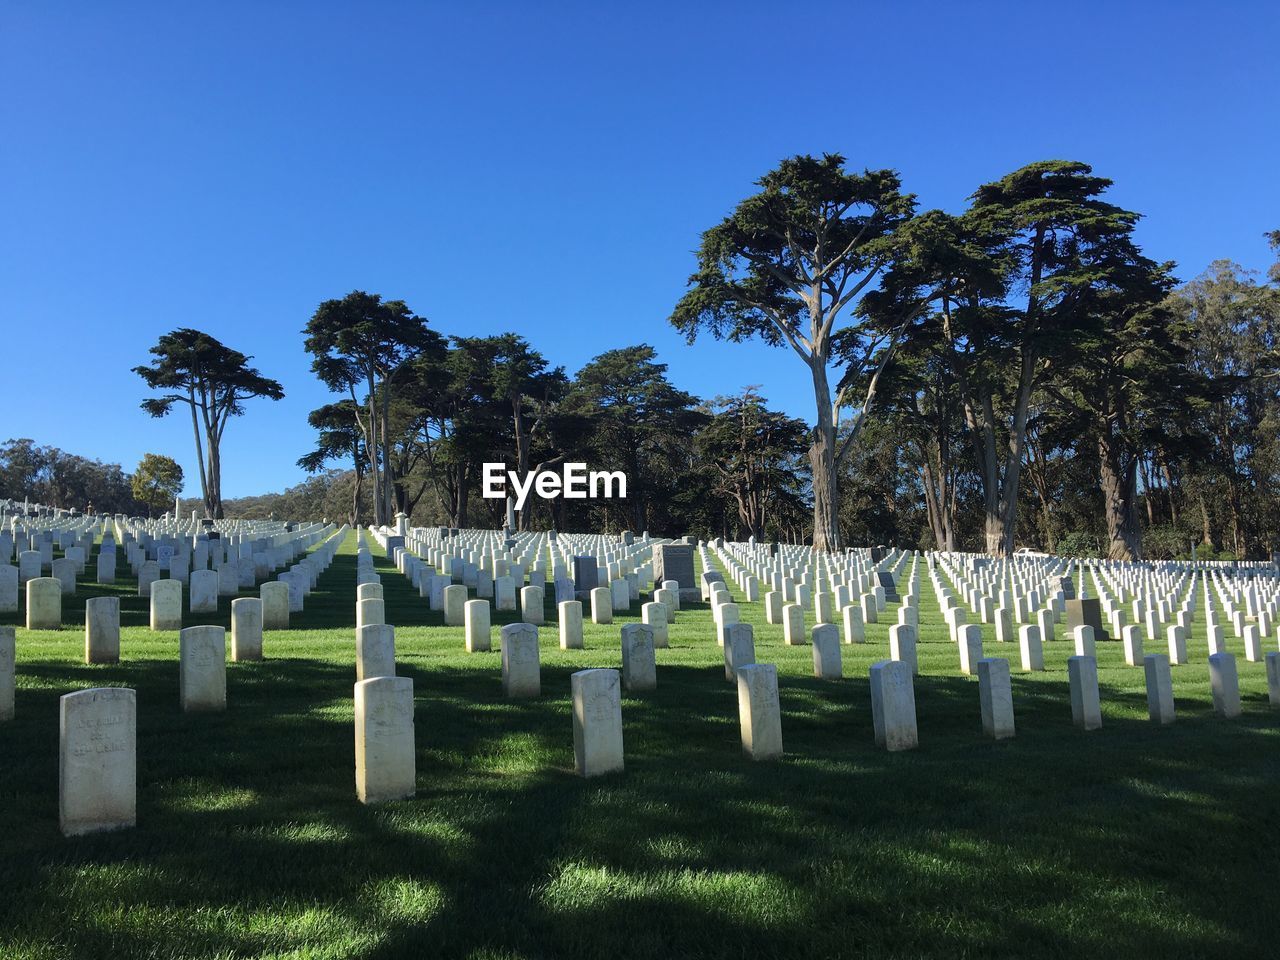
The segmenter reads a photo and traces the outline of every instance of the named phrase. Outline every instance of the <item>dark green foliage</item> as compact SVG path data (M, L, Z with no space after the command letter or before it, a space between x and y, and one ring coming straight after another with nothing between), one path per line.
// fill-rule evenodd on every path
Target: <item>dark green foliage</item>
M132 368L152 390L161 391L161 395L143 400L140 406L153 417L165 417L176 404L190 407L206 517L222 518L220 445L229 418L244 415L244 400L261 397L279 401L284 395L281 384L262 375L247 363L252 358L226 346L209 334L189 328L182 328L163 335L149 351L155 358L150 365Z

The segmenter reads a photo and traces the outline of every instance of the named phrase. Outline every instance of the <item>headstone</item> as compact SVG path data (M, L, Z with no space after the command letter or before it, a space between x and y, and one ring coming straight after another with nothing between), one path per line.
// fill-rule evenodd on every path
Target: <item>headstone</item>
M752 625L745 623L736 623L725 628L723 632L724 646L725 676L727 680L736 681L737 671L739 667L756 663Z
M597 561L595 555L573 556L573 579L576 591L584 596L599 586Z
M832 624L822 624L814 627L811 634L811 641L813 649L813 665L815 679L837 680L842 678L842 666L839 629Z
M890 751L913 749L918 746L918 739L913 682L909 666L903 661L883 660L870 667L870 684L874 731L876 743Z
M590 777L623 770L624 762L619 671L611 669L588 669L571 674L571 695L573 707L573 725L575 768L579 776Z
M180 581L169 579L156 580L151 586L149 606L150 610L150 629L154 631L166 631L181 630L183 625L182 598L182 585Z
M665 604L658 602L650 602L642 605L641 611L643 623L651 628L653 635L653 642L655 649L669 648L668 610Z
M1144 666L1149 714L1151 721L1163 724L1169 724L1175 721L1175 711L1170 667L1168 657L1162 654L1149 654L1144 657ZM1136 626L1125 627L1126 634L1129 630L1138 630Z
M355 743L355 772L357 797L363 804L374 804L413 796L416 790L416 765L413 680L409 677L376 676L357 682L354 688ZM373 625L365 629L377 629L379 625Z
M1009 665L1008 659L999 658L984 658L977 662L981 714L983 730L988 736L998 740L1015 736L1015 726Z
M983 645L981 627L975 624L966 624L958 628L958 647L960 658L960 670L966 675L975 675L977 662L983 658Z
M596 624L612 624L613 613L612 594L610 587L597 587L590 591L590 598L592 617L592 622Z
M395 677L395 650L394 627L386 624L368 624L358 628L356 634L356 658L357 682L380 677Z
M40 552L33 550L19 551L18 560L18 565L20 584L24 585L30 580L41 576L43 571L43 560Z
M919 674L917 648L917 637L915 628L908 625L898 624L889 629L890 658L907 664L913 676Z
M216 613L218 609L219 587L219 572L211 570L198 570L191 572L189 580L189 608L191 613Z
M503 626L500 633L503 689L508 698L527 698L540 696L540 663L537 626L525 623L513 623Z
M544 601L544 593L543 588L536 586L526 586L521 589L520 594L521 618L524 622L535 625L541 625L545 622Z
M1269 705L1274 709L1280 709L1280 652L1267 652L1265 659Z
M1129 625L1122 628L1122 632L1125 660L1128 665L1133 666L1144 665L1144 660L1142 628L1137 625ZM1147 667L1149 676L1151 669Z
M128 687L89 688L60 697L59 820L62 833L67 836L132 827L136 824L136 692Z
M179 636L180 670L180 702L184 712L215 712L226 710L226 632L223 627L204 625L182 629Z
M1075 648L1076 656L1096 657L1095 631L1091 625L1083 624L1073 628L1072 632Z
M786 604L783 609L784 642L786 646L802 645L806 643L804 624L803 608L798 604Z
M16 658L15 627L0 625L0 721L12 720L15 715L16 671Z
M1242 636L1246 661L1251 662L1259 662L1262 658L1260 630L1257 624L1249 624L1243 629Z
M385 624L385 600L373 598L359 601L356 610L356 628L357 632L365 626Z
M53 561L51 567L52 571L51 576L59 581L64 596L74 595L76 587L77 565L74 559L63 557Z
M560 646L564 650L583 648L583 610L581 601L575 599L562 601L557 606Z
M1041 671L1045 669L1042 640L1040 627L1032 625L1026 625L1019 628L1019 641L1022 670L1027 671Z
M103 664L118 663L120 658L120 599L112 595L88 598L85 608L85 662L89 664Z
M886 601L896 603L900 602L900 597L897 591L895 580L892 574L886 571L880 571L877 575L877 581L879 586L883 588Z
M26 581L26 630L61 630L62 598L62 589L60 581L51 577L37 577Z
M236 662L247 661L259 661L263 659L263 604L259 598L243 597L234 599L231 604L231 659Z
M1098 729L1102 726L1096 658L1090 656L1077 655L1069 658L1067 663L1073 724L1087 731Z
M1184 665L1188 662L1187 641L1187 633L1183 627L1174 624L1168 627L1167 634L1170 664L1179 665Z
M288 584L278 581L267 581L260 586L260 598L262 602L263 618L263 630L288 629L290 620L290 601Z
M517 610L516 583L514 578L508 575L497 577L494 582L495 596L495 609L500 612L512 612Z
M621 630L622 680L628 691L632 693L656 689L657 684L655 655L652 629L643 623L631 623L623 626Z
M1079 599L1072 599L1069 594L1065 604L1066 630L1070 633L1080 626L1089 626L1093 628L1095 640L1104 640L1108 639L1102 619L1100 602L1097 598Z
M465 649L469 652L489 651L491 647L491 614L489 601L484 599L474 599L466 602L464 606Z
M694 548L690 544L656 544L652 549L652 566L654 582L676 581L683 601L697 601L702 595L695 577Z
M1213 708L1218 716L1228 719L1237 718L1241 712L1241 704L1236 663L1234 654L1224 652L1209 656L1209 669Z
M0 612L17 612L19 608L19 594L20 584L18 568L7 564L0 564Z
M445 587L443 593L443 604L444 622L446 626L464 626L465 616L465 606L468 600L468 590L463 584L452 584Z
M780 706L776 666L772 664L744 664L736 668L741 739L744 755L758 761L778 758L783 755Z
M860 606L850 604L845 606L842 612L844 639L845 644L865 643L865 628L862 617L862 611Z
M111 585L115 583L117 557L115 547L109 548L103 547L98 554L96 562L96 582L101 585Z
M766 591L764 603L765 604L766 622L770 624L777 624L782 622L782 612L784 601L783 594L779 591Z

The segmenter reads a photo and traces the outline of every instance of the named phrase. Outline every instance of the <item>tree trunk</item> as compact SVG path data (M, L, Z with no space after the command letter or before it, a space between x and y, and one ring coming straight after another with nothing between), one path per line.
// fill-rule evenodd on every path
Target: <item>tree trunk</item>
M203 445L202 447L200 426L194 392L189 390L193 428L195 440L202 496L205 506L206 516L211 518L209 492Z
M1141 558L1141 543L1136 504L1137 476L1136 458L1130 458L1126 467L1120 443L1104 433L1099 435L1098 444L1101 487L1104 498L1104 511L1109 539L1108 558L1112 560L1137 560Z
M810 362L817 413L817 422L813 430L809 454L812 476L814 520L813 545L816 550L834 552L840 547L835 456L835 430L830 389L827 376L825 355L815 354L810 358Z
M1033 384L1035 359L1029 351L1024 350L1019 388L1000 486L1000 555L1010 557L1014 554L1016 536L1017 504L1031 393Z
M207 513L209 517L216 520L223 518L223 510L221 494L220 453L220 446L216 434L211 431L206 436L206 441L208 460L208 480Z

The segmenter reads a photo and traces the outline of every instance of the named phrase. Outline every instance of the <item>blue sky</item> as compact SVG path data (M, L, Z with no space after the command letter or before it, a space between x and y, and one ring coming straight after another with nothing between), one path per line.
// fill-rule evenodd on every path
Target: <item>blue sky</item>
M895 167L923 206L960 210L974 188L1034 159L1079 158L1116 182L1111 199L1145 215L1138 236L1151 257L1175 260L1184 279L1221 257L1263 270L1270 258L1261 234L1280 225L1280 5L1269 3L880 4L254 3L70 3L0 0L0 356L5 357L0 439L20 436L132 467L147 450L175 455L188 471L187 495L199 494L189 420L151 420L137 408L146 391L132 372L161 333L183 325L204 329L244 352L287 389L284 402L257 401L226 431L223 494L235 496L278 490L303 478L293 462L312 444L305 414L328 397L310 375L299 332L319 302L358 288L405 300L442 332L475 335L515 329L571 372L605 349L651 342L679 386L708 397L758 383L774 405L811 420L809 380L793 354L756 345L686 344L665 321L691 270L699 233L722 218L782 156L841 151L855 167Z

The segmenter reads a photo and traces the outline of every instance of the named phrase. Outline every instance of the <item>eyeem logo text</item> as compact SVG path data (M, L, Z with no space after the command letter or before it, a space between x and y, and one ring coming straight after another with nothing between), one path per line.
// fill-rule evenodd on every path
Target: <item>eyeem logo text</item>
M514 509L521 511L531 491L543 499L562 497L568 499L626 498L627 475L620 471L587 471L586 463L565 463L559 473L547 469L527 474L522 478L514 471L508 471L503 463L485 462L483 466L482 496L488 499L504 499L508 494L508 482L515 497Z

